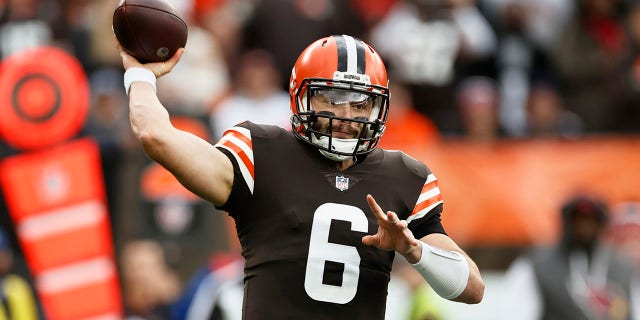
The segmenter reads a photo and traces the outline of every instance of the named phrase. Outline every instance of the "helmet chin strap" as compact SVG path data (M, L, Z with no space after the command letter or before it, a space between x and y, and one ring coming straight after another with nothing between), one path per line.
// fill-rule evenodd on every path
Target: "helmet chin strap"
M319 138L312 134L311 136L312 142L321 146L326 149L319 149L320 153L327 158L333 161L344 161L352 158L356 147L358 143L358 139L352 139L332 138L331 149L343 153L347 153L351 155L342 155L333 153L327 150L329 146L329 137L325 136L322 136Z

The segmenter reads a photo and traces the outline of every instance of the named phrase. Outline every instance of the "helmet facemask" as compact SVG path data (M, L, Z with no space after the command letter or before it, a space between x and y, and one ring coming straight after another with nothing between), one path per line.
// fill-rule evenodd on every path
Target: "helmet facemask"
M367 154L375 149L384 130L388 107L388 90L383 87L348 81L341 81L322 79L305 79L297 90L295 98L297 111L293 116L292 121L295 134L304 141L313 145L326 157L334 161L342 161L355 158L360 155Z

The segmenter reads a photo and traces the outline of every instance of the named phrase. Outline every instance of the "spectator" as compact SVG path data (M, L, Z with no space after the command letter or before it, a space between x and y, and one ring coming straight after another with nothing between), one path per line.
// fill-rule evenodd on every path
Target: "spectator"
M625 254L629 255L635 263L638 270L640 270L640 202L634 201L625 201L614 206L612 214L612 220L607 232L607 238L611 244Z
M611 129L620 101L620 85L619 80L621 67L624 62L627 40L621 20L620 8L621 2L617 0L579 0L577 4L576 12L572 20L565 29L560 31L560 38L552 56L554 65L562 82L561 88L567 105L567 109L577 114L584 121L586 133L601 133Z
M422 148L437 142L440 136L434 123L424 115L420 113L415 109L407 88L398 82L392 82L390 86L393 92L393 97L390 101L390 109L394 111L389 114L384 136L379 145L382 148L392 150L408 150L413 147Z
M212 38L216 46L216 54L220 56L223 63L229 68L228 72L232 72L232 67L239 52L243 41L242 31L257 1L251 0L193 0L194 24L205 30Z
M571 14L573 7L571 0L483 0L482 7L492 23L497 34L496 71L496 77L500 90L500 106L498 117L500 124L505 130L506 135L519 137L526 134L527 126L527 97L532 80L542 77L550 77L555 73L550 64L550 52L557 43L558 31L564 28Z
M219 105L214 108L210 116L210 122L214 135L214 140L221 138L224 131L241 122L247 120L258 123L279 125L284 128L290 128L289 119L292 111L287 106L289 102L289 94L279 88L280 76L275 67L272 57L267 51L256 49L243 53L235 73L234 92L228 97L222 100Z
M391 10L394 5L403 0L379 0L375 1L363 0L350 0L351 3L356 12L360 15L366 26L366 28L371 28L384 18Z
M561 95L556 87L548 82L540 81L532 84L528 94L527 103L527 126L526 135L530 137L555 137L576 138L581 136L584 130L582 121L577 115L565 109Z
M498 91L494 80L487 77L476 76L466 79L460 83L456 93L456 105L459 111L462 124L462 133L468 140L490 142L494 141L503 135L503 131L498 120Z
M440 132L445 135L459 132L460 126L458 114L452 104L458 79L468 74L490 74L492 70L477 70L471 65L482 65L492 57L496 41L495 36L488 23L471 1L438 0L434 1L407 0L398 2L386 16L370 30L370 41L384 59L389 61L390 73L394 78L407 86L415 108L434 122Z
M339 0L269 0L258 2L252 14L247 21L243 34L243 51L251 49L264 49L271 53L281 81L280 85L283 90L288 90L289 80L291 69L297 58L297 53L302 51L308 44L321 37L334 34L349 34L362 38L366 31L364 22L353 8L349 1Z
M58 27L64 22L60 7L57 1L29 0L6 0L5 7L0 16L0 57L5 58L13 54L24 50L33 48L44 45L52 45L55 40L61 40L64 35Z
M113 13L118 3L114 1L90 0L72 0L80 3L70 8L67 15L73 19L71 26L74 36L76 49L81 53L79 58L88 66L89 70L94 70L98 68L115 68L119 67L119 57L117 49L113 47L113 36L112 25Z
M21 276L13 272L13 252L4 231L0 229L0 319L7 319L34 320L39 318L39 312L36 297L29 283Z
M180 284L177 276L167 265L163 249L160 244L152 240L135 240L128 243L122 248L120 258L123 295L126 318L128 320L159 320L170 319L170 306L179 294Z
M636 287L638 283L633 264L625 257L620 255L603 241L609 217L608 207L601 199L591 196L579 195L569 199L561 208L562 237L555 245L537 250L516 260L508 271L506 281L514 291L508 293L508 297L513 300L505 301L504 305L507 309L501 319L512 319L516 313L519 319L638 319L640 316L632 301L638 301L636 295L640 292Z
M618 110L611 110L616 113L610 129L620 133L635 134L640 133L640 93L640 1L630 0L626 9L623 20L626 32L628 36L628 48L621 67L620 82L622 89L620 96L621 102Z
M194 19L191 14L192 8L191 1L179 1L179 9L186 21L189 33L185 49L187 53L175 69L175 77L158 79L158 85L160 96L166 103L168 108L177 113L202 119L206 119L213 105L219 101L228 92L230 84L228 64L224 55L224 44L212 34L212 31L196 23L198 20ZM233 32L233 28L229 26L228 32ZM188 80L194 78L199 80L194 82ZM239 37L238 32L234 36Z
M131 148L136 143L128 127L129 126L128 113L126 107L126 96L122 89L122 71L113 69L101 69L92 74L90 80L92 101L89 115L82 133L91 137L99 144L102 169L108 207L111 219L110 223L116 236L119 198L121 188L120 179L127 153L136 150Z
M242 318L243 282L243 265L244 261L241 256L233 254L219 253L213 255L207 265L196 271L178 300L172 307L174 320L198 320L202 319L215 320L230 320Z

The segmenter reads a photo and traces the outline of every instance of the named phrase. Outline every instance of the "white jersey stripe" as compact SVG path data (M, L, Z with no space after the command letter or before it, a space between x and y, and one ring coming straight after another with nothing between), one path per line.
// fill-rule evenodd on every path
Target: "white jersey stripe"
M240 156L232 149L225 145L216 145L227 150L233 155L237 162L239 166L239 168L242 174L243 178L247 184L251 193L253 193L254 185L254 180L250 172L245 164L242 160Z
M437 202L436 202L429 206L412 215L407 218L407 223L409 223L414 220L419 219L423 217L430 211L438 205L443 203L443 201L441 200Z
M230 131L240 133L250 141L251 141L251 135L248 129L240 127L234 127L226 131L225 135L223 136L215 146L223 148L232 154L238 164L242 177L245 181L251 193L253 194L254 186L254 178L249 167L250 165L253 170L254 162L254 158L252 148L244 141L234 136ZM228 145L240 149L249 160L251 162L248 164L244 162L238 151Z
M412 213L407 219L407 223L417 219L424 217L427 213L440 204L442 204L440 188L437 184L437 177L432 173L428 175L428 176L423 186L423 189L416 202L414 210L418 209L419 211ZM430 184L432 184L429 189L424 189L429 187ZM421 207L426 205L426 207L419 209Z
M229 129L226 131L234 131L239 133L243 135L248 139L251 140L251 135L250 130L240 127L233 127Z
M227 142L227 141L241 149L247 156L250 160L252 165L254 164L253 152L251 148L242 140L232 135L226 135L220 140L219 144Z
M416 204L416 205L420 203L436 196L440 194L440 190L437 186L433 188L424 192L421 194L420 195Z

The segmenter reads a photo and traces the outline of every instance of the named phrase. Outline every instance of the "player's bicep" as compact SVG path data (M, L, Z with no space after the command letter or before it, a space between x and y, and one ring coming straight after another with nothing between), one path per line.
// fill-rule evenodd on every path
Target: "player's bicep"
M230 160L210 143L190 133L173 128L172 133L166 136L161 143L160 149L153 158L170 172L190 191L215 205L220 205L225 203L230 193L233 180L233 167Z

